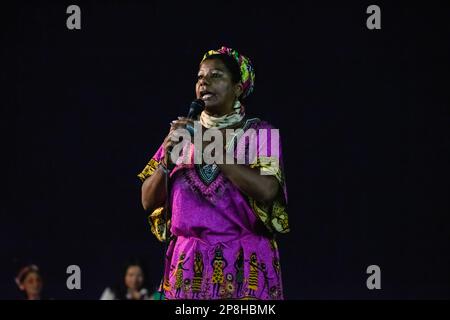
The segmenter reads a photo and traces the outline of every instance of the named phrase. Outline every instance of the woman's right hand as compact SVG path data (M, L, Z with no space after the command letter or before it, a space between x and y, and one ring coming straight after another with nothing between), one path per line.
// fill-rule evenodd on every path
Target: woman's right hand
M163 147L165 151L165 153L164 157L162 161L164 166L167 166L174 163L171 160L170 153L167 151L172 150L172 149L177 142L178 140L175 139L176 135L176 133L173 128L173 126L171 126L171 128L163 143Z

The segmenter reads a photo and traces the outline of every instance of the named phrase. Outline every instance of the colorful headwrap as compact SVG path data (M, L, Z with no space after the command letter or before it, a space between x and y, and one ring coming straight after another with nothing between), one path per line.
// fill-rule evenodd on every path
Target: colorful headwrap
M241 81L243 88L243 92L240 98L245 98L253 92L254 88L255 74L254 69L252 63L250 59L238 53L236 50L222 46L219 50L211 50L206 53L203 58L202 62L207 58L212 55L219 54L225 54L230 56L236 60L239 66L241 75Z

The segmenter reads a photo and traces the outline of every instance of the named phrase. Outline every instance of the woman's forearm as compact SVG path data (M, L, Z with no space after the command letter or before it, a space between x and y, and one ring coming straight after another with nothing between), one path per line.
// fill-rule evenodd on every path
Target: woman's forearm
M165 173L159 166L153 174L153 175L147 178L142 185L141 192L141 199L142 205L145 211L152 211L164 204L166 198L165 181Z
M261 202L269 203L275 199L279 189L279 185L278 181L274 176L268 175L261 175L259 168L250 168L249 166L238 164L217 164L222 172L233 184L237 186L239 190L254 199Z

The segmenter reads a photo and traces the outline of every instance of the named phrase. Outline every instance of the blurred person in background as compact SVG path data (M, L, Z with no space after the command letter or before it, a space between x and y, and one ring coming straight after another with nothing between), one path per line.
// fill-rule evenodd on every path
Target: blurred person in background
M26 300L42 300L42 295L43 283L42 276L39 269L36 265L28 265L22 268L21 268L16 277L15 281L19 289L23 293Z
M137 259L130 259L125 265L119 283L115 286L106 288L103 293L100 299L103 300L148 300L152 299L152 295L148 289L147 280L143 263Z

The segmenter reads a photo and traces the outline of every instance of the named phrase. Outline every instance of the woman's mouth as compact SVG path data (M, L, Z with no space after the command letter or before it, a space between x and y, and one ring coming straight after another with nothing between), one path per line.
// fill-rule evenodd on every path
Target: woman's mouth
M200 98L205 101L211 100L211 99L216 95L208 91L205 91L200 93Z

